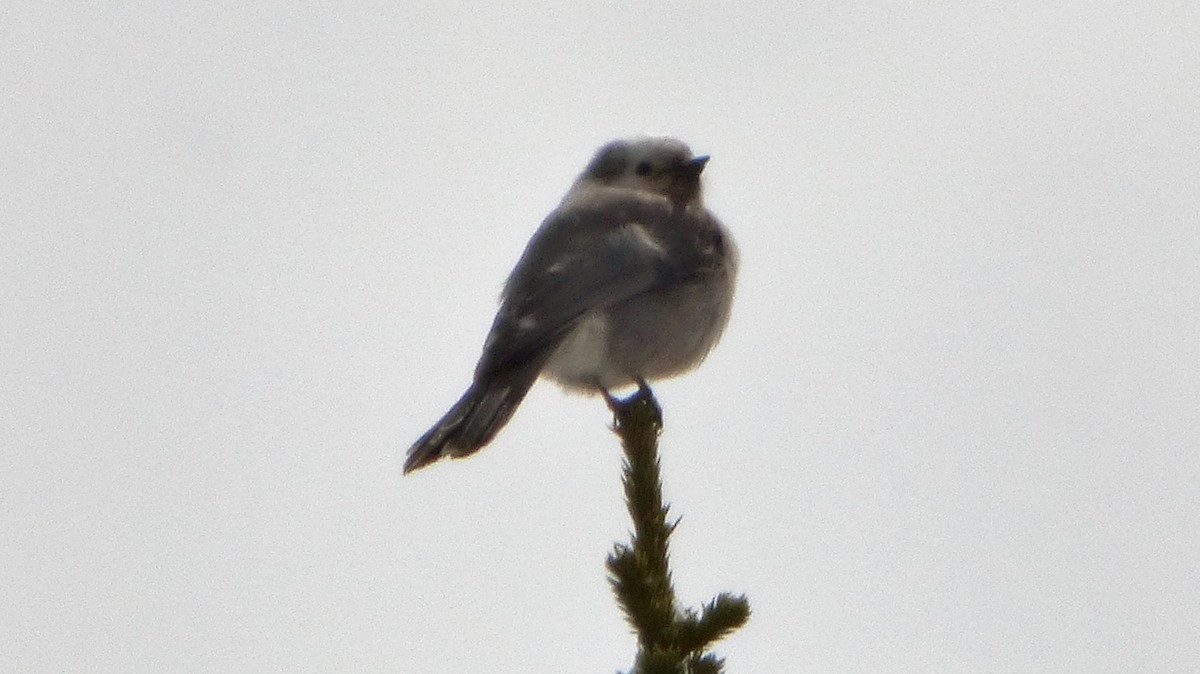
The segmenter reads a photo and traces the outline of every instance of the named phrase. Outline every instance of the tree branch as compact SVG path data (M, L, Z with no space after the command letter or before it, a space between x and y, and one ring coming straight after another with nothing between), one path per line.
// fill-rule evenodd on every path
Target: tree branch
M668 522L669 508L663 501L657 441L663 425L661 411L651 391L643 381L637 393L626 400L608 399L615 421L614 430L621 439L625 453L623 481L627 504L633 523L633 534L630 544L617 544L607 560L611 583L618 602L638 637L639 650L632 674L721 674L724 660L704 652L711 644L744 624L749 619L750 609L745 597L721 593L706 605L700 613L690 609L682 612L677 608L669 564L669 538L679 521Z

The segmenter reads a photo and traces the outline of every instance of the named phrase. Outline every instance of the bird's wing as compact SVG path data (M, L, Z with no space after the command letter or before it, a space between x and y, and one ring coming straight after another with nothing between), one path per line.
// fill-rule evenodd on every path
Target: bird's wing
M679 273L669 254L674 241L664 240L663 232L677 231L685 225L671 221L685 216L663 200L627 195L597 200L589 204L560 208L548 217L529 244L505 287L502 303L485 344L475 375L479 378L547 354L584 313L604 307L670 283Z

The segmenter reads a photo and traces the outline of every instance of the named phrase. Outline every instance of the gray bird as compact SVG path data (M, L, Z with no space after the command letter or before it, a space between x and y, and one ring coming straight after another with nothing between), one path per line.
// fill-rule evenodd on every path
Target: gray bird
M465 457L484 447L507 422L540 374L576 392L608 394L609 389L683 373L699 364L717 342L729 319L737 265L736 248L719 221L702 204L700 175L709 157L695 156L685 144L669 137L614 141L600 148L561 202L534 235L506 283L499 309L487 338L470 387L448 413L409 449L403 472L408 473L444 457Z

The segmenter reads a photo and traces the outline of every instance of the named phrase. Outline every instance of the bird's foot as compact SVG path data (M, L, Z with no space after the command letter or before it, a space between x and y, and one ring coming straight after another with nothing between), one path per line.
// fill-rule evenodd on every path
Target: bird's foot
M601 391L608 405L614 416L614 427L619 428L644 415L649 415L649 419L657 428L662 429L662 411L645 379L640 377L636 380L638 387L637 391L625 399L621 399L614 396L606 389L601 386Z

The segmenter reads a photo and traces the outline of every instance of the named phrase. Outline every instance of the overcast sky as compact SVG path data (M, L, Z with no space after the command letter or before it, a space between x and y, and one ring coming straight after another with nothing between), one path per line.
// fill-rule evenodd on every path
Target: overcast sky
M479 455L401 477L403 452L466 388L505 277L530 236L598 146L614 137L666 133L709 155L706 199L741 245L742 271L733 319L723 341L697 372L655 386L667 420L662 445L666 494L682 519L673 544L679 598L694 606L720 591L746 592L755 613L747 627L719 645L731 674L798 672L1196 672L1200 655L1200 8L1188 2L809 3L511 3L458 9L450 3L14 3L0 22L0 670L27 672L612 672L631 665L636 647L605 582L604 556L629 530L619 484L620 452L603 403L539 383L504 432Z

